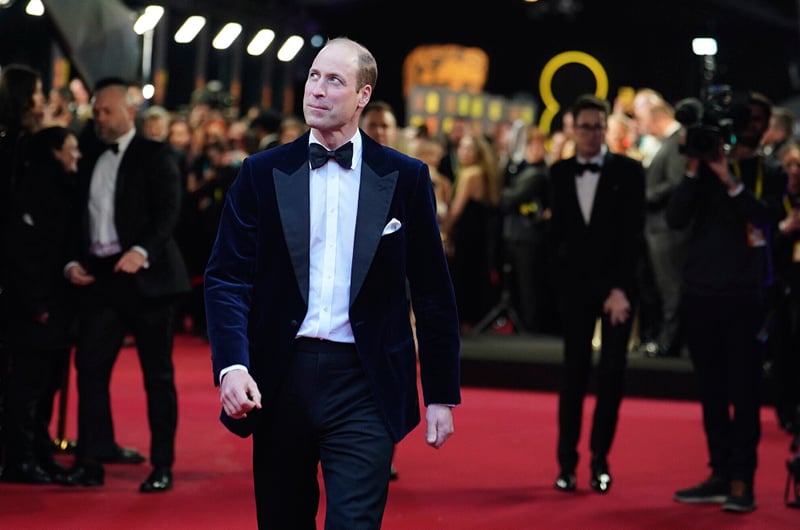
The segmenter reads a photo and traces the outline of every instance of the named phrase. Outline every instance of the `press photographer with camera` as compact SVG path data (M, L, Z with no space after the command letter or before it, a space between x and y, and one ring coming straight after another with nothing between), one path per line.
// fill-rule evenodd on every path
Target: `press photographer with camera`
M705 100L695 123L686 123L686 137L681 149L687 157L687 174L673 194L667 207L666 220L671 229L689 229L690 233L683 275L683 315L687 344L696 377L709 456L710 476L699 485L676 491L675 501L690 503L720 503L725 511L750 512L755 508L754 481L757 464L757 449L761 434L760 413L764 345L759 336L767 311L769 288L772 282L771 239L783 214L781 198L786 188L786 175L782 167L758 154L759 141L769 121L772 106L770 100L760 93L748 92L740 104L728 91Z

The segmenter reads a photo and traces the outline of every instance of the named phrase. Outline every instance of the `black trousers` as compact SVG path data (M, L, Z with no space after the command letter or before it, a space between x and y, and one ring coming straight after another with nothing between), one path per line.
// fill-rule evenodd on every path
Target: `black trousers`
M320 466L326 494L325 529L331 530L379 529L387 500L391 461L394 444L378 410L354 346L311 339L298 339L288 376L253 436L253 466L258 525L259 529L314 529L320 496L318 473Z
M558 417L559 432L557 450L558 461L562 472L573 472L579 460L577 448L581 432L584 399L586 395L593 363L592 352L592 339L597 318L601 318L601 348L596 376L596 400L593 417L590 447L593 459L604 461L611 448L617 425L619 408L624 391L624 375L627 359L627 347L632 325L632 316L623 324L612 325L607 315L602 312L602 300L597 298L581 300L576 298L566 302L562 307L562 319L564 346L563 368L559 394Z
M764 314L763 299L756 293L747 295L709 296L685 295L685 320L687 344L696 375L702 410L710 466L714 474L733 480L742 480L752 485L757 463L757 448L761 435L760 414L762 382L763 345L756 338L763 322Z
M113 368L127 332L133 335L143 375L147 406L148 422L151 434L150 449L150 461L155 466L172 466L175 456L175 440L177 425L177 398L172 357L173 344L175 299L171 297L152 298L140 296L132 275L111 272L99 266L94 272L98 280L85 288L81 301L76 359L78 395L78 457L86 459L98 459L110 456L116 443L110 403L110 383Z

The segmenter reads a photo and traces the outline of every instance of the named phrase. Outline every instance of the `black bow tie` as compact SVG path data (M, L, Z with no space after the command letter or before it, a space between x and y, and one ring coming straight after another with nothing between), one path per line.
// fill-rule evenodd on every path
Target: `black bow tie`
M105 149L110 150L115 154L118 154L119 150L119 145L120 144L116 143L105 144Z
M581 176L585 171L594 172L599 172L601 168L600 164L594 163L588 163L584 164L580 163L577 163L577 170L576 175Z
M350 169L352 164L353 146L352 142L348 142L334 151L330 151L320 144L312 142L309 146L309 158L312 169L316 169L324 165L331 158L335 159L340 166L346 169Z

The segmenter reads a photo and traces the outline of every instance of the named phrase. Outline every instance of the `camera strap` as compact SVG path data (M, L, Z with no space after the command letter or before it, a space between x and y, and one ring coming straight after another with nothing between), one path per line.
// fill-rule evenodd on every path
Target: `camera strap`
M757 160L756 176L753 193L757 199L760 199L763 192L763 182L764 178L763 161L762 157L758 155ZM732 167L737 178L740 182L744 182L741 173L741 169L737 160L732 160Z

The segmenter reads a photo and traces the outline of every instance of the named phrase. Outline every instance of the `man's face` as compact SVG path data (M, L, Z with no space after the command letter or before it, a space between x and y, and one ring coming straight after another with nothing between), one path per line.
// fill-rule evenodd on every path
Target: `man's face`
M371 86L357 87L358 55L355 49L343 43L332 43L322 49L314 60L305 84L303 106L304 116L308 125L325 133L338 131L349 125L357 125L359 108L364 106L368 102L371 91Z
M394 146L397 138L397 127L395 117L387 111L379 109L375 109L366 114L362 118L362 127L365 132L379 143L386 146Z
M606 118L605 113L599 110L591 109L585 109L580 111L575 118L575 135L576 153L583 158L591 158L599 154L605 139L606 125Z
M766 109L762 105L749 104L749 117L744 127L739 131L737 131L737 142L742 144L747 147L754 148L758 147L761 139L769 124L769 116Z
M95 97L93 108L93 115L96 134L101 141L108 143L113 142L133 128L135 109L128 101L125 87L113 85L99 90Z

